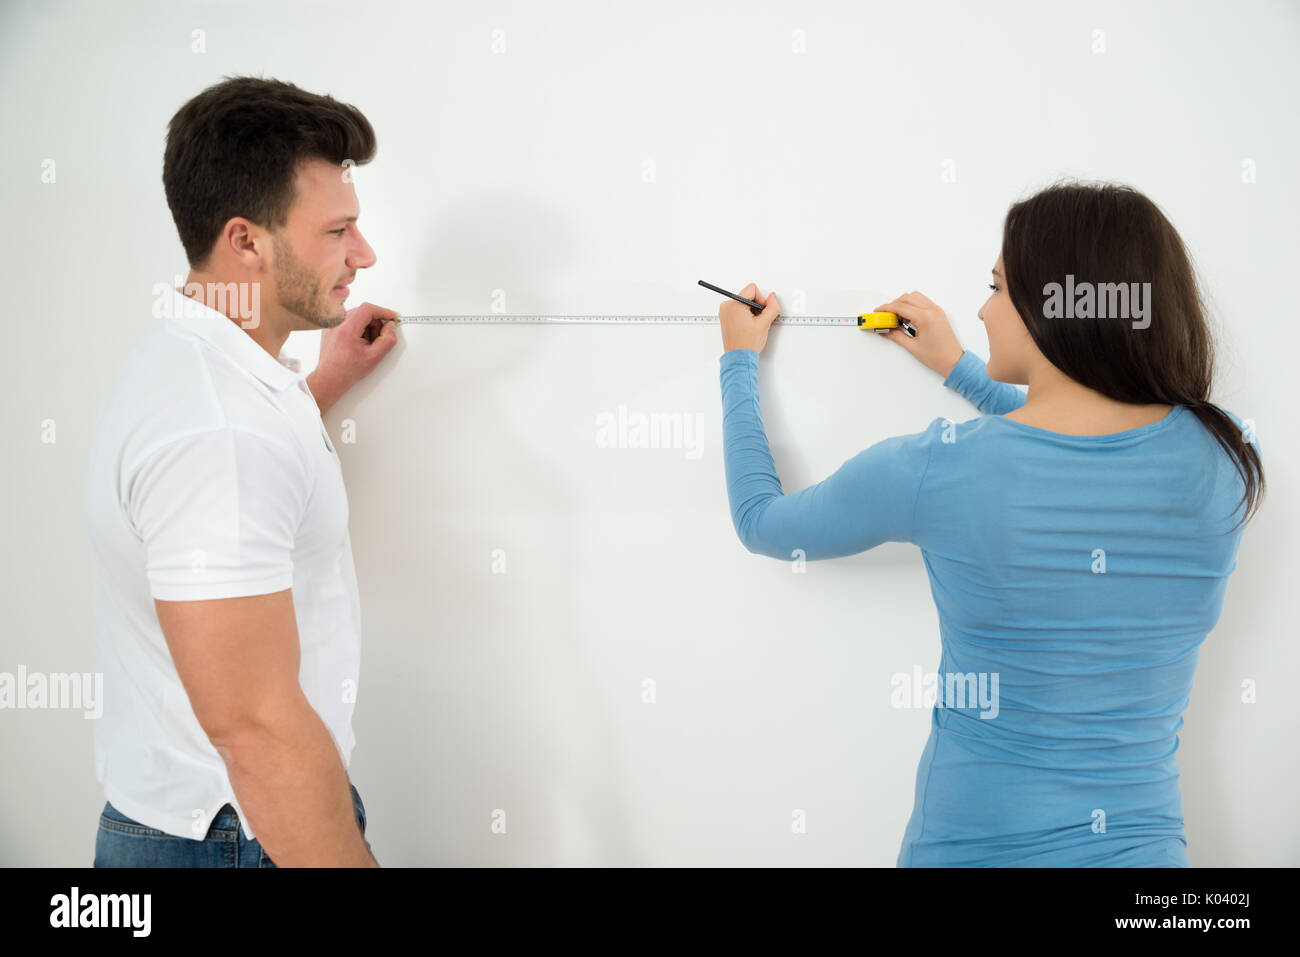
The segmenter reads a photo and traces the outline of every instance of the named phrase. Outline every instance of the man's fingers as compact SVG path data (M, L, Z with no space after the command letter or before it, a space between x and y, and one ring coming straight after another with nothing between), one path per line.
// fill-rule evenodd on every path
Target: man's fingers
M397 318L398 314L395 310L389 308L376 305L367 301L356 307L350 314L357 317L355 321L367 326L370 322L381 319L386 320Z
M386 336L395 338L396 326L396 320L387 318L372 318L363 330L363 335L366 340L373 343Z
M342 328L350 335L359 337L369 342L378 336L381 322L386 322L396 318L396 311L385 307L381 307L369 302L365 302L346 312L344 321L338 328Z
M397 339L395 322L388 320L383 321L378 333L371 343L370 350L377 360L381 358L396 345Z

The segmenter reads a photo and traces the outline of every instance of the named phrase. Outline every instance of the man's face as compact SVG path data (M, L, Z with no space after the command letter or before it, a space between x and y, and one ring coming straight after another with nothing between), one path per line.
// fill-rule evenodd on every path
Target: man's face
M296 174L295 197L285 226L271 235L274 257L272 272L277 304L304 323L296 328L329 328L339 325L345 317L346 285L354 279L358 270L373 265L377 258L355 224L360 209L352 182L345 181L343 169L324 160L316 159L302 162Z

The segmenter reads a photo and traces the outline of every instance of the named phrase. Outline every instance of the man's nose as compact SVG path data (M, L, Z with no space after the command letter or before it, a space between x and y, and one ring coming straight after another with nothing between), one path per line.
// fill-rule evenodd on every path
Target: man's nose
M358 232L359 245L350 258L354 267L359 269L372 267L378 259L373 249L364 238Z

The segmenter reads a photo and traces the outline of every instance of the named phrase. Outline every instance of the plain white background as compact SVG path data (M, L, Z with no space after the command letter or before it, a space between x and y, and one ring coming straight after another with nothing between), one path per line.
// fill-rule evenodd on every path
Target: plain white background
M1272 493L1246 533L1220 622L1203 647L1179 754L1192 865L1300 864L1294 712L1287 679L1300 665L1292 608L1297 460L1292 419L1298 132L1295 104L1300 13L1292 2L951 3L862 2L703 4L5 3L0 18L5 348L4 579L0 671L92 671L83 486L88 442L101 399L127 350L154 329L153 288L187 272L160 182L165 123L184 101L228 73L272 76L358 105L378 130L379 158L356 175L362 227L379 260L355 282L353 297L416 313L716 313L717 299L695 281L778 290L789 313L852 315L914 288L945 306L965 347L988 356L979 310L1008 204L1064 175L1128 182L1160 203L1193 250L1220 343L1216 401L1257 424ZM805 569L745 552L730 525L721 458L717 327L404 327L397 351L326 418L344 461L365 628L352 777L368 807L371 843L383 865L895 864L930 711L891 707L891 677L938 667L937 621L918 549L898 544ZM850 328L775 328L759 369L764 420L786 491L806 487L881 438L979 414L896 346ZM77 711L0 711L0 864L89 865L102 796L94 777L90 724ZM701 450L599 448L597 418L626 411L701 416ZM314 335L294 333L289 350L314 363Z

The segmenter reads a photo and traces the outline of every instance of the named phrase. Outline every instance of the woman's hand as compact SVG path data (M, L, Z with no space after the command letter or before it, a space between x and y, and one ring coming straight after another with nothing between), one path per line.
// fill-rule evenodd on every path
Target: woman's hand
M765 345L770 326L779 314L780 306L774 291L765 298L759 295L757 285L751 282L737 293L741 296L765 304L761 314L755 315L750 307L729 298L724 300L719 309L724 351L739 349L751 349L760 354Z
M904 348L923 364L946 378L964 353L943 310L926 296L914 291L902 295L891 302L877 306L875 311L888 311L910 321L916 329L917 335L914 339L900 328L890 330L884 335Z

